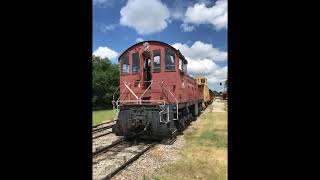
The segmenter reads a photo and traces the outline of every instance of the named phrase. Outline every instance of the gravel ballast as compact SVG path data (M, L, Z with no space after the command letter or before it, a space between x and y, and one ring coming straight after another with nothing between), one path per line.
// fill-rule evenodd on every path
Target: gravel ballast
M179 153L183 147L185 143L184 134L177 136L177 140L171 145L158 144L144 154L137 160L130 165L124 170L120 172L111 179L116 180L135 180L152 179L152 177L156 176L159 171L164 168L168 165L177 161L180 157ZM194 131L195 127L199 126L201 119L199 116L196 121L192 122L191 125L183 132ZM208 107L202 114L208 111L212 111L212 108Z

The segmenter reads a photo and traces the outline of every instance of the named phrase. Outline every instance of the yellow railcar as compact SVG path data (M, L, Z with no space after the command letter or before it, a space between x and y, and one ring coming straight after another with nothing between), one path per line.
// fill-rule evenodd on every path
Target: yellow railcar
M207 78L206 78L202 76L197 76L199 77L195 77L198 87L199 91L203 92L202 93L203 103L203 107L206 108L210 103L211 105L212 99L210 96L209 90L207 82Z

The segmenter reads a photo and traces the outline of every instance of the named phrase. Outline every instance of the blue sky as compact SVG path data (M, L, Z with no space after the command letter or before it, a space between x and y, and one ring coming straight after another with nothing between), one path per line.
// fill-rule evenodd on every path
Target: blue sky
M227 1L223 0L214 1L204 0L192 0L188 1L176 0L93 0L93 54L103 57L107 57L115 62L119 54L135 43L142 40L156 40L165 42L172 45L181 51L189 61L188 70L191 75L205 75L208 79L210 88L220 91L219 83L224 81L227 77Z

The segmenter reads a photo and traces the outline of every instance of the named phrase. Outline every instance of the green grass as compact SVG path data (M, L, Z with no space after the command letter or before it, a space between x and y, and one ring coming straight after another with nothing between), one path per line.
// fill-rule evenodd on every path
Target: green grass
M229 102L225 101L225 105L224 110L227 111L228 111L228 103Z
M218 148L226 148L227 146L227 136L222 132L223 133L219 133L222 131L218 130L209 130L204 132L197 138L197 142L199 145L208 146L216 146Z
M92 113L93 125L96 125L101 123L105 121L109 121L113 120L113 119L115 115L115 111L113 110L100 110L98 111L93 111Z
M161 170L157 176L153 177L153 179L160 180L172 180L170 179L181 180L205 179L212 180L227 180L227 145L228 147L227 138L227 112L207 112L201 115L201 123L184 133L184 137L186 141L184 146L181 151L179 160L172 164Z

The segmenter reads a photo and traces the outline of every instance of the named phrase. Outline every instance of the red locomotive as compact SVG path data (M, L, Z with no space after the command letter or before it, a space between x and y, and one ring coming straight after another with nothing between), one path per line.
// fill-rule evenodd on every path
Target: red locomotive
M195 79L191 77L187 74L187 68L188 62L180 51L168 44L158 41L144 41L136 44L130 47L121 54L118 59L120 63L120 84L119 88L120 96L118 100L112 100L118 111L116 124L112 127L113 131L117 136L134 137L138 136L142 138L153 139L159 139L170 138L176 136L178 132L184 130L187 125L199 115L202 109L203 97L198 89Z

